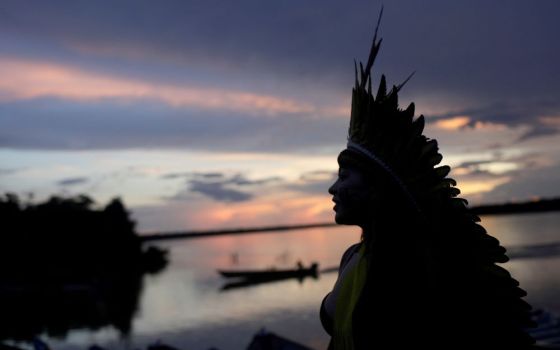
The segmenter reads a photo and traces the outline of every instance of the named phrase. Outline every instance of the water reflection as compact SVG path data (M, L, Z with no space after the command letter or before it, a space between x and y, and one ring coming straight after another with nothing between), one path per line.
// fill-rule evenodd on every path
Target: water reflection
M0 306L2 313L0 320L0 338L24 341L31 341L35 336L45 333L52 337L63 337L72 329L87 328L91 330L96 330L109 325L115 328L125 335L129 333L132 318L137 307L141 287L139 275L131 274L118 279L110 278L100 278L95 281L89 282L84 281L72 283L52 283L48 285L38 285L34 284L3 286L0 292Z
M137 344L159 337L183 348L206 348L210 346L227 349L245 348L255 332L263 326L298 342L317 349L326 348L328 340L318 318L319 305L325 294L330 291L337 277L336 271L342 254L347 247L359 240L360 232L353 227L338 227L274 233L214 237L189 241L161 242L160 246L170 249L172 263L163 274L149 279L142 301L142 313L134 322ZM491 234L497 236L512 254L518 247L528 248L542 244L553 244L560 241L557 229L560 225L560 213L547 213L513 216L483 217L483 224ZM554 312L560 312L557 295L560 291L560 281L556 272L560 266L560 256L546 258L537 254L530 259L512 255L512 260L504 265L529 293L528 300L537 308L541 307ZM293 266L299 258L307 265L313 261L319 262L321 267L318 279L290 280L263 284L250 288L230 289L226 294L219 291L224 281L216 272L217 268L244 269L259 269L274 266ZM236 253L236 258L232 260L232 253ZM285 263L278 257L286 257Z
M545 258L550 257L560 256L560 242L554 242L550 243L524 246L511 247L509 248L507 254L511 259Z
M275 277L277 278L253 279L244 279L226 283L220 288L220 291L226 291L240 288L244 288L256 286L264 284L269 284L289 279L294 279L294 277ZM303 281L307 276L296 278L299 284L303 283ZM312 279L318 280L318 275L316 274L313 276L308 276Z
M96 261L113 261L110 270L89 282L84 273L78 273L76 279L82 283L98 282L106 277L120 285L103 287L106 292L114 292L113 303L109 303L100 291L88 292L75 281L66 287L68 295L86 294L75 298L94 301L94 306L82 307L78 300L65 308L75 320L60 328L68 327L66 338L47 338L52 349L67 350L85 349L95 342L109 349L135 348L144 349L159 339L177 348L190 349L206 349L212 346L221 349L245 349L257 331L263 327L287 338L316 349L326 348L328 339L320 324L318 313L321 300L332 287L337 277L336 271L342 254L347 247L360 239L359 228L337 227L275 233L212 237L201 239L157 242L157 246L169 251L170 263L160 274L143 274L125 273L136 269L121 269L122 273L131 276L128 281L120 281L119 266L128 265L122 252L113 257L111 251L128 251L128 248L97 247L96 253L83 256ZM556 213L495 217L483 217L483 225L505 245L512 260L504 265L529 293L528 300L536 307L560 313L559 299L560 283L557 272L560 267L560 255L556 254L560 239L557 229L560 225L560 215ZM233 288L224 293L219 291L225 282L215 271L220 268L240 269L292 268L300 258L306 267L315 260L321 267L318 278L291 279L262 284L249 288ZM26 321L36 318L47 318L57 313L63 314L55 303L65 304L61 297L48 299L50 291L44 298L43 309L33 310L32 306L26 306ZM45 249L42 243L23 252L18 261L31 258L30 251L39 254L41 265L46 265L54 253ZM129 334L129 344L120 343L121 331L115 331L118 324ZM91 330L92 323L74 311L79 309L97 322L96 331ZM9 324L9 318L5 313L0 315L2 332ZM37 323L45 335L48 320ZM116 301L118 297L124 297L122 311ZM0 307L10 303L0 296ZM77 261L68 260L67 266L77 265ZM56 253L65 256L64 249L60 248ZM121 312L120 321L112 316ZM3 276L0 283L6 286ZM54 305L47 310L48 303Z
M299 260L296 269L281 269L253 270L218 270L218 273L224 277L233 280L222 286L221 291L225 291L238 288L245 288L267 283L271 283L291 279L296 279L301 284L306 277L318 278L318 263L314 263L306 269Z

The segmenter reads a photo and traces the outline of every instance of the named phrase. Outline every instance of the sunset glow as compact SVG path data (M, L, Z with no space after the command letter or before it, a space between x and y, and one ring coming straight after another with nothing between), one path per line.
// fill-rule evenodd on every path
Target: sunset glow
M207 109L217 109L241 111L252 114L261 113L268 115L275 115L279 113L309 113L315 110L313 106L291 100L249 92L202 88L191 86L180 87L168 85L160 85L143 81L136 81L106 76L73 68L47 63L9 59L0 59L0 73L4 78L0 83L0 98L5 101L46 97L55 97L73 100L92 100L106 98L118 98L124 101L139 99L156 99L176 107L193 107Z
M337 175L337 155L346 147L354 81L354 62L366 64L373 30L369 16L378 12L381 3L365 2L361 11L340 2L321 2L325 16L316 16L316 8L307 3L235 3L215 8L206 3L180 2L158 6L104 6L94 1L87 6L60 6L34 1L4 5L0 12L0 124L0 191L14 193L25 199L43 201L54 195L62 196L89 195L99 206L118 196L129 206L140 232L211 229L322 222L333 222L332 200L327 191ZM560 94L558 54L550 28L558 24L553 3L532 3L532 16L526 17L528 3L510 3L507 11L493 3L485 4L484 16L472 11L469 3L423 5L422 9L409 3L387 5L379 34L384 40L371 73L372 90L376 92L382 75L386 76L387 88L400 84L413 71L417 72L399 93L399 109L415 103L415 118L425 114L424 136L437 140L444 164L450 165L462 196L480 203L498 203L516 198L560 196ZM512 19L524 18L524 26ZM530 42L530 48L518 42Z
M461 181L458 185L461 191L461 196L466 198L470 195L480 194L491 191L499 185L507 183L511 179L507 177L503 177L505 178L492 179L481 181L468 181L470 180Z

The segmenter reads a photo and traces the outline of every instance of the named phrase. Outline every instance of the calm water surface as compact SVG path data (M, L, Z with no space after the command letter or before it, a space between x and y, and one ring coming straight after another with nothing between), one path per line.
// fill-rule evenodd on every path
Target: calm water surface
M323 268L337 266L344 249L359 240L360 232L357 227L341 227L285 232L216 237L199 239L166 241L157 244L170 250L170 264L161 274L145 278L140 307L133 323L133 333L128 340L119 340L119 336L113 329L107 328L96 331L72 331L66 340L47 339L54 349L84 349L94 343L113 348L142 348L158 339L182 349L207 349L213 346L221 350L246 348L255 333L263 327L278 334L317 349L325 349L328 339L320 324L318 311L321 300L334 284L337 273L322 273L318 279L290 280L245 288L222 291L225 280L216 273L217 268L240 268L293 267L299 259L306 265L316 261ZM482 217L482 223L489 233L498 238L507 249L525 257L512 260L504 265L529 293L527 300L536 307L543 307L560 315L560 256L555 248L560 242L560 212ZM536 245L541 245L540 249L532 249Z

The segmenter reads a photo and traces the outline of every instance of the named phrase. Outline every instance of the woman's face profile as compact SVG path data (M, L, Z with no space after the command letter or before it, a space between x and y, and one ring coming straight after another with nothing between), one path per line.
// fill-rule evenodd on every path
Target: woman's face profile
M339 171L337 180L331 185L328 191L333 197L335 216L335 222L339 224L352 225L360 225L365 224L367 217L367 209L369 205L371 190L364 173L356 168L341 165Z

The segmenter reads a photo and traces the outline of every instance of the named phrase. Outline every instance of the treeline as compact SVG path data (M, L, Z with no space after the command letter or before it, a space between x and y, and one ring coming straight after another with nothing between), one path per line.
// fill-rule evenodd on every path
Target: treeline
M477 206L470 208L472 212L478 215L510 214L519 213L541 212L550 211L556 211L560 210L560 198L554 198L552 199L542 199L534 201L529 201L517 203L509 203Z
M7 193L0 197L0 213L2 227L0 237L0 267L3 277L24 282L30 280L29 276L62 279L80 279L101 273L105 274L109 271L141 271L157 269L148 260L153 258L152 254L142 250L141 240L135 231L135 225L120 198L114 198L104 207L100 209L93 208L95 201L85 195L67 198L52 196L43 203L22 203L15 194Z
M22 203L16 195L7 193L0 197L0 279L0 339L30 340L39 334L62 337L71 329L85 328L96 329L110 325L125 334L129 333L133 316L136 312L142 287L142 276L146 273L154 273L164 268L167 262L166 252L155 247L145 247L135 231L135 224L120 198L113 198L105 207L95 208L93 200L85 194L65 199L54 195L42 203Z

